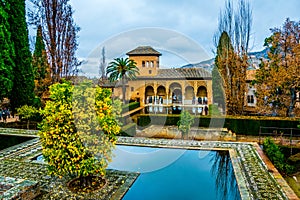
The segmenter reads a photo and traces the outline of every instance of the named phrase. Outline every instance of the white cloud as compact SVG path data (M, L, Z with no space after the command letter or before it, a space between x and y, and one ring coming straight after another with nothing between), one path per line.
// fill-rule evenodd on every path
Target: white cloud
M107 62L111 61L115 58L124 56L127 52L137 47L138 46L147 45L151 46L162 53L161 61L161 65L165 67L171 67L175 66L178 67L185 64L197 62L201 60L209 59L209 57L202 47L198 43L184 35L178 32L170 30L158 28L141 28L121 33L95 46L95 47L89 54L86 65L83 66L82 69L85 73L90 74L97 74L99 63L101 51L102 47L105 47L106 53Z
M202 46L209 56L212 57L211 49L213 48L213 35L217 28L217 22L220 9L224 6L224 1L218 0L205 1L193 0L186 1L178 0L169 1L155 0L129 0L125 1L121 0L74 0L72 3L75 10L75 19L77 23L82 29L80 33L78 54L82 57L87 57L92 49L96 48L98 44L104 43L117 35L122 34L126 31L148 27L155 27L163 29L173 30L183 34L197 43ZM299 20L299 14L298 9L300 6L300 0L279 0L275 2L273 0L255 1L250 0L253 10L253 23L252 36L253 50L259 50L263 48L263 40L270 35L269 28L281 26L286 18L290 16L292 20ZM166 38L167 37L150 31L144 33L144 38L138 33L135 38L124 36L110 46L111 50L107 49L112 56L117 52L122 55L121 50L126 50L141 45L153 45L157 47L169 48L173 45L172 50L180 48L180 44L185 44L181 50L181 55L188 56L183 53L188 46L182 39ZM189 54L193 58L192 60L197 59L198 52L191 48ZM150 40L153 36L157 40ZM128 46L130 42L133 46ZM193 50L195 55L191 55ZM169 44L165 43L169 40Z

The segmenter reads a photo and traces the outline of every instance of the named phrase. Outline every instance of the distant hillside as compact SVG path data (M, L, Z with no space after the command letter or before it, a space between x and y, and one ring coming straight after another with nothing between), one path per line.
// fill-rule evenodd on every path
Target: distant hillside
M188 64L181 67L182 68L202 68L208 71L212 71L212 69L214 65L214 58L207 60L197 63L193 64Z
M267 58L268 54L268 49L264 49L264 50L257 52L252 52L248 53L250 57L251 56L254 56L258 59L263 58Z
M249 69L254 69L258 68L258 66L260 62L260 58L267 58L267 49L264 49L264 50L257 52L250 52L249 55L251 59ZM210 72L211 72L214 66L214 58L211 58L211 59L199 62L200 63L188 64L181 67L179 68L202 68Z

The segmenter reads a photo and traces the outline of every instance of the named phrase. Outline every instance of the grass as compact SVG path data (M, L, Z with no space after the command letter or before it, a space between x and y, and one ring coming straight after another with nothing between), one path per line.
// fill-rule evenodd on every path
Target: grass
M296 195L300 198L300 171L298 172L292 176L286 176L284 177L287 182L294 191ZM296 182L296 180L292 177L295 176L297 178L298 182Z

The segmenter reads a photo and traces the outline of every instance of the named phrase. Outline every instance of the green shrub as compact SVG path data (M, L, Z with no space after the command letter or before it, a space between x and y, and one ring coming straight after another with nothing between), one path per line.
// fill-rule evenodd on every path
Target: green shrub
M123 105L122 108L122 113L125 113L135 109L139 107L140 107L140 102L131 102L131 103Z
M194 116L193 116L187 111L182 111L180 115L180 119L177 123L178 129L182 134L182 139L186 138L186 137L188 134L190 130L191 126L194 122Z
M281 118L259 117L237 116L228 116L224 119L221 115L220 117L216 116L195 116L194 122L192 126L201 127L212 127L210 128L222 127L226 128L237 134L252 135L259 136L260 126L265 127L293 128L297 128L298 121L291 119ZM180 115L155 114L140 114L137 119L138 123L138 126L142 127L146 127L153 124L156 125L172 125L176 126L179 119L180 119Z
M210 104L209 107L209 115L213 116L216 115L220 115L220 112L217 105L213 104Z
M30 121L31 120L36 119L34 118L40 117L39 112L35 107L26 105L23 105L23 106L17 109L17 112L20 118L20 119L24 119L27 120L27 129L29 129Z
M294 166L295 166L296 169L300 169L300 153L296 153L298 154L293 155L288 158L288 163L289 163Z
M288 174L290 174L294 172L294 167L288 164L287 163L283 153L281 151L278 145L276 145L274 141L270 138L266 138L264 141L263 145L263 149L266 154L271 161L274 165L280 172L284 172Z
M122 127L120 134L122 136L129 136L131 137L136 135L136 124L134 123L130 123Z
M75 87L68 82L50 86L50 95L51 101L47 101L45 108L41 112L44 118L39 127L40 129L39 134L42 147L42 152L45 159L48 164L48 169L50 174L60 176L83 177L99 174L100 176L104 176L108 162L112 156L112 151L116 140L115 135L119 133L120 129L116 118L120 111L121 107L120 101L118 106L113 106L111 98L111 91L108 89L103 89L99 87L93 88L90 83L85 83L79 86Z

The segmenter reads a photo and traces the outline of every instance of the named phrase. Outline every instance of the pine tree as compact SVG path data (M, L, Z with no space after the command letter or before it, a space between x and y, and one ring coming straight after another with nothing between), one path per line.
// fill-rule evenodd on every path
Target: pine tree
M50 66L47 59L47 54L45 49L45 45L43 40L42 31L42 27L38 26L36 38L35 49L33 54L33 58L32 63L34 73L35 81L34 79L35 85L35 95L41 98L48 93L48 88L51 84Z
M8 4L2 1L0 3L0 45L0 98L0 102L4 97L8 97L13 85L13 74L12 70L14 67L14 55L15 57L14 51L13 44L11 40L10 27L9 27L7 10L9 10Z
M34 80L33 71L31 63L32 58L29 46L28 32L25 15L25 0L11 0L5 2L10 4L11 9L8 10L11 38L14 44L15 58L15 65L13 69L14 77L13 86L12 91L10 97L11 105L13 110L26 104L32 104L34 97Z

